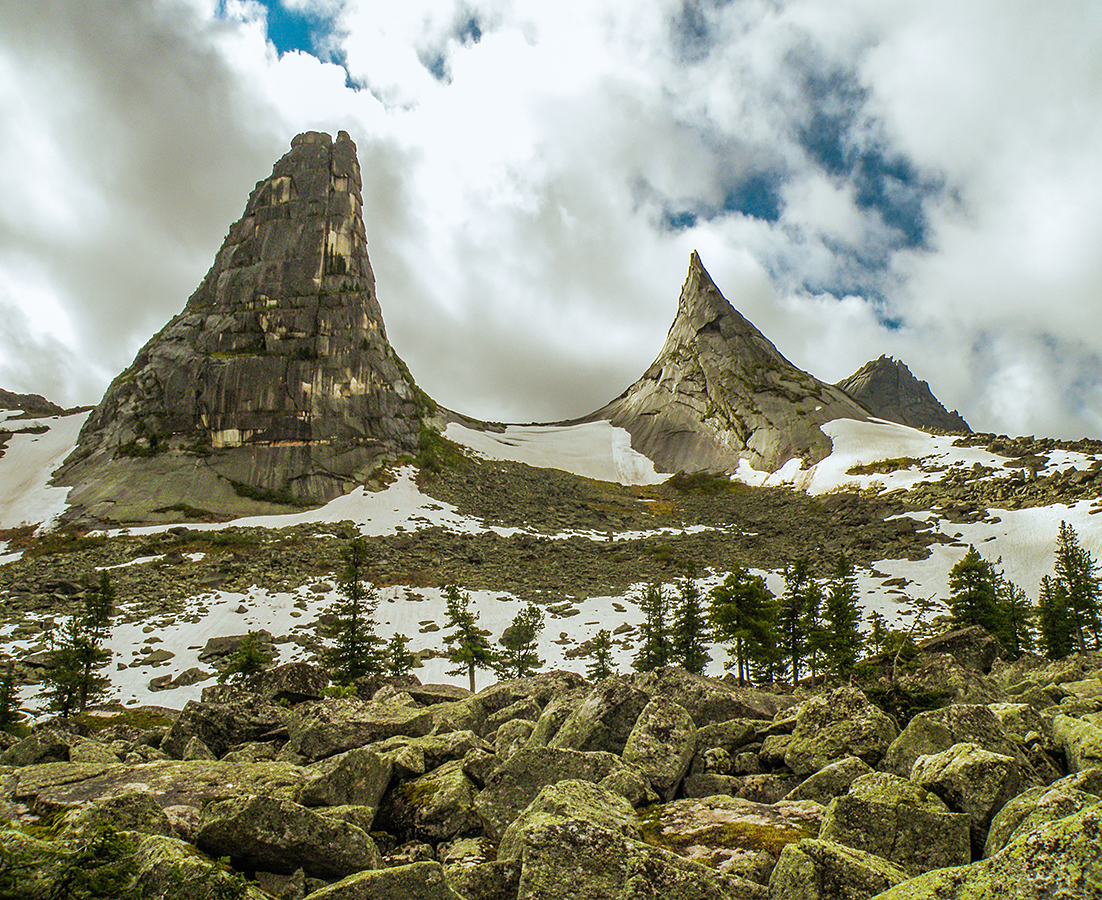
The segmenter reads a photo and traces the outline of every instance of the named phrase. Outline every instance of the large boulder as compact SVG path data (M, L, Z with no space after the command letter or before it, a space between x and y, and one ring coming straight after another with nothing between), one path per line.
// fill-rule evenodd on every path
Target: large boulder
M418 737L428 734L433 726L432 712L417 706L405 705L395 699L386 701L364 701L353 698L325 699L316 703L304 704L293 712L287 723L289 740L283 752L296 754L309 760L317 760L398 735L410 737Z
M238 868L290 874L301 867L310 877L334 879L381 865L381 857L372 839L361 829L338 819L324 816L290 801L260 796L253 796L209 803L203 807L196 842L200 849L215 857L230 857Z
M969 815L973 852L976 857L982 854L991 820L1007 801L1018 794L1021 781L1021 770L1016 760L1011 757L989 752L972 743L961 743L941 753L919 757L912 768L910 780L938 795L951 810Z
M801 704L796 717L796 725L785 751L784 762L795 774L804 775L814 773L833 761L848 756L856 756L873 767L877 765L899 733L895 724L882 710L871 704L859 689L846 686L813 698Z
M261 740L270 735L275 739L285 738L282 730L290 715L289 711L279 705L251 697L223 703L188 701L162 741L161 750L170 756L181 760L191 740L197 738L217 757L221 757L232 747L242 743Z
M657 696L649 702L639 716L629 735L622 754L623 761L635 766L647 777L655 791L667 802L672 799L693 758L696 744L696 728L687 711L678 704Z
M1064 751L1069 768L1073 773L1092 768L1102 767L1102 723L1064 715L1057 715L1053 720L1053 739L1056 745ZM1100 721L1102 716L1097 716Z
M979 900L983 898L1012 898L1016 900L1088 900L1102 895L1102 804L1097 804L1070 815L1021 834L993 856L973 864L934 871L896 886L879 895L876 900Z
M393 765L389 759L365 748L357 748L322 760L308 767L311 778L303 787L299 799L302 804L309 807L355 805L377 808L391 780Z
M525 831L520 855L521 871L516 900L655 900L764 900L765 891L658 847L631 840L618 832L585 822L569 821L535 826Z
M97 798L71 811L65 818L65 834L86 837L108 828L118 831L133 832L155 835L173 836L174 829L162 806L158 804L151 793L140 789L110 797Z
M493 746L468 729L425 735L421 737L396 736L371 744L367 749L391 761L397 773L407 777L421 775L447 762L464 757L474 749L489 750Z
M241 900L265 900L266 896L254 887L247 884L241 874L200 854L189 844L169 836L149 836L139 841L133 860L136 872L128 896L166 900L210 900L221 897L235 897Z
M577 673L555 670L524 678L496 682L479 692L474 698L482 709L485 718L521 700L530 699L542 708L553 700L570 692L588 688L587 683L583 677Z
M1019 835L1043 825L1066 817L1098 803L1100 799L1097 793L1091 793L1078 788L1074 775L1046 787L1039 786L1030 788L1008 801L994 817L989 828L983 853L984 858L993 856Z
M308 895L308 900L466 900L451 889L445 877L444 870L440 863L432 861L423 861L377 870L360 872L349 876L340 881L322 888Z
M1000 654L1001 648L997 640L979 625L942 633L920 641L918 647L920 651L949 655L962 666L984 673L991 672L993 664Z
M453 760L415 779L406 782L391 790L386 797L379 811L378 826L404 840L419 840L435 844L441 841L477 833L480 829L480 819L474 808L474 800L477 790L473 782L463 773L463 760Z
M566 780L581 780L603 785L633 801L622 788L624 774L631 771L617 756L601 752L588 753L550 748L527 748L516 752L493 771L485 782L485 788L475 797L474 807L481 819L486 836L493 840L500 840L505 830L535 798L544 786Z
M915 875L936 868L966 863L971 860L969 818L965 813L952 813L936 795L905 779L886 773L872 773L856 780L845 795L835 798L826 809L818 837L877 855Z
M61 729L43 728L14 743L0 754L0 765L19 767L55 762L90 763L115 763L119 761L117 753L103 743Z
M874 771L866 762L854 756L850 756L835 761L825 766L802 781L785 796L785 800L811 800L826 805L835 797L845 794L856 779Z
M621 677L612 677L599 683L573 711L547 745L549 748L584 751L603 751L620 755L635 723L648 701L647 695L636 689Z
M790 697L769 694L752 687L738 685L730 681L705 677L671 666L629 676L631 684L651 697L661 696L679 704L687 710L698 728L734 719L772 719L780 709L793 705Z
M904 777L908 776L914 763L919 756L939 753L959 743L973 743L986 750L1023 761L1015 742L1006 734L995 715L985 704L958 704L925 712L914 716L900 735L890 746L882 764L882 769Z
M645 842L695 859L713 868L765 885L783 846L819 834L823 809L819 804L806 802L763 804L728 796L718 796L684 799L651 808L639 815Z
M835 843L813 839L804 839L784 847L773 870L769 884L770 900L864 900L908 879L908 874L900 868L877 856Z
M636 840L641 837L634 809L623 797L589 782L574 780L568 780L544 787L533 801L505 831L498 849L498 858L502 860L519 859L526 834L535 827L570 822L580 822L598 826Z

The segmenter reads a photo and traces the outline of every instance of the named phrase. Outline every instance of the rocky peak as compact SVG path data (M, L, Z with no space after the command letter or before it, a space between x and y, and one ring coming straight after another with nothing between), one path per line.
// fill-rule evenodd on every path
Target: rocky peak
M267 178L255 185L242 217L231 226L213 265L182 311L144 346L131 365L114 381L88 421L62 476L69 484L104 486L106 469L141 467L134 460L156 460L157 477L177 484L178 503L197 505L196 490L208 493L210 479L194 479L196 467L247 494L312 502L325 501L346 491L383 457L416 450L426 401L387 340L368 254L362 211L360 171L354 141L342 130L335 139L316 131L298 135ZM113 475L107 494L95 487L83 502L108 502L115 514L126 505Z
M758 469L774 470L793 457L815 462L830 453L831 443L818 426L834 418L867 418L867 412L846 394L792 365L754 325L737 312L720 292L694 250L679 299L678 310L662 350L643 376L616 400L587 418L608 419L631 433L633 447L651 458L659 468L668 471L735 470L742 458Z
M884 355L868 363L836 385L858 401L877 417L927 431L971 433L971 429L957 411L949 412L936 398L925 381L918 380L902 361Z

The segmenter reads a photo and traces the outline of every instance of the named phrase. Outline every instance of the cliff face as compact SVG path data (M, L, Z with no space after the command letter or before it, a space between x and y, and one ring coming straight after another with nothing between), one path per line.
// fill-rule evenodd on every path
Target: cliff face
M882 355L878 360L871 361L837 385L864 405L876 417L928 431L971 433L971 429L957 411L949 412L932 393L927 382L918 380L903 362Z
M344 492L382 457L417 451L422 413L428 403L387 341L369 260L361 206L361 178L354 142L342 131L335 141L327 134L303 133L251 194L243 216L231 228L211 268L182 311L152 338L111 386L89 419L62 475L63 483L76 484L75 503L116 506L117 469L135 469L141 459L162 478L177 469L179 502L201 506L194 469L236 486L236 494L320 503Z
M742 458L758 469L773 471L794 457L816 462L830 453L831 442L818 426L835 418L867 419L867 411L842 391L815 378L790 363L759 330L735 310L721 294L694 251L679 300L678 310L660 355L637 382L614 401L587 418L608 420L632 434L632 447L650 457L661 471L735 470Z

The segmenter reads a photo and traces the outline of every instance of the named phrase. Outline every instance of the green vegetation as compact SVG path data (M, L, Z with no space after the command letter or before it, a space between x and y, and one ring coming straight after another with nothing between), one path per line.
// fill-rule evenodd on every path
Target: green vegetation
M249 632L229 661L219 674L218 679L220 683L239 683L263 671L270 666L271 661L261 648L260 643L260 635L256 632Z
M720 473L698 472L689 474L680 471L671 477L664 483L679 493L686 494L694 494L714 495L731 492L738 492L747 490L747 486L739 482L734 481L727 475Z
M414 462L423 470L434 474L440 474L446 470L460 467L466 460L465 452L461 446L447 439L437 430L422 423L420 430L420 447Z
M409 637L395 633L384 648L385 668L388 675L394 677L401 677L409 674L418 662L417 656L408 650Z
M230 484L236 495L247 499L279 505L300 508L310 508L313 503L295 497L287 487L276 489L261 488L238 481L230 480Z
M14 675L14 660L9 659L0 674L0 733L21 734L23 729L22 722L23 716L16 691Z
M114 609L114 591L107 572L103 572L97 582L85 591L81 609L71 614L65 622L50 633L47 665L43 675L44 691L50 707L65 719L75 712L82 712L88 704L106 695L110 681L98 672L110 661L111 653L101 645L108 633Z
M494 664L494 668L500 678L522 678L533 674L544 665L544 661L538 656L537 649L538 639L544 628L544 615L534 604L530 603L517 614L500 639L502 649L497 654Z
M851 466L845 474L853 476L881 474L889 474L893 472L914 467L920 465L921 460L913 457L901 457L882 460L867 464Z
M775 599L760 576L753 575L740 565L710 592L709 618L717 639L732 644L727 655L732 658L739 682L744 685L750 678L751 663L764 663L772 654L775 643L774 625Z
M594 637L589 655L592 661L587 667L587 676L590 681L597 682L616 675L618 671L612 659L612 640L611 633L606 629L600 629Z
M321 655L330 669L333 680L340 684L349 684L364 675L378 673L384 670L385 660L382 639L378 636L375 618L379 598L373 587L365 582L368 551L366 542L360 537L350 542L342 555L344 567L338 583L339 598L328 609L328 620L325 630L334 641L333 646Z
M470 609L470 595L453 584L444 588L447 610L446 628L452 629L451 633L444 636L444 641L448 648L447 657L456 667L448 671L449 675L467 674L472 694L476 689L476 669L492 669L495 657L488 640L490 633L478 625L478 614Z
M641 645L633 662L634 669L642 672L649 671L671 664L673 652L668 626L669 614L669 604L661 585L652 583L646 585L638 601L644 617L644 621L640 628L641 636Z
M679 585L679 594L674 612L670 640L670 662L690 672L700 675L711 658L706 648L709 633L706 627L703 598L696 583L686 576Z

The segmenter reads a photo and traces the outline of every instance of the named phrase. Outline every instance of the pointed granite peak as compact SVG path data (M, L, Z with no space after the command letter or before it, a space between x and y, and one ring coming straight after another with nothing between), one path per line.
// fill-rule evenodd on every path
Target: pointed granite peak
M885 354L870 362L836 385L864 405L876 417L928 431L970 433L971 429L957 411L950 412L938 401L927 383L916 378L904 363Z
M366 476L380 458L417 451L425 400L387 340L368 254L362 211L360 170L354 141L342 130L334 141L328 133L308 132L294 138L288 151L251 193L241 218L231 227L211 268L180 314L142 348L130 367L116 378L86 424L62 477L75 486L70 501L115 519L149 519L151 509L180 506L240 512L226 497L317 503L340 495ZM144 470L156 471L156 490L142 484Z
M632 434L632 446L649 457L663 471L736 470L743 459L759 470L773 471L794 457L812 463L830 454L831 442L818 426L834 418L867 418L867 411L840 390L822 382L791 364L757 328L731 306L708 273L694 250L678 302L678 310L660 354L641 378L616 400L587 418L608 420Z

